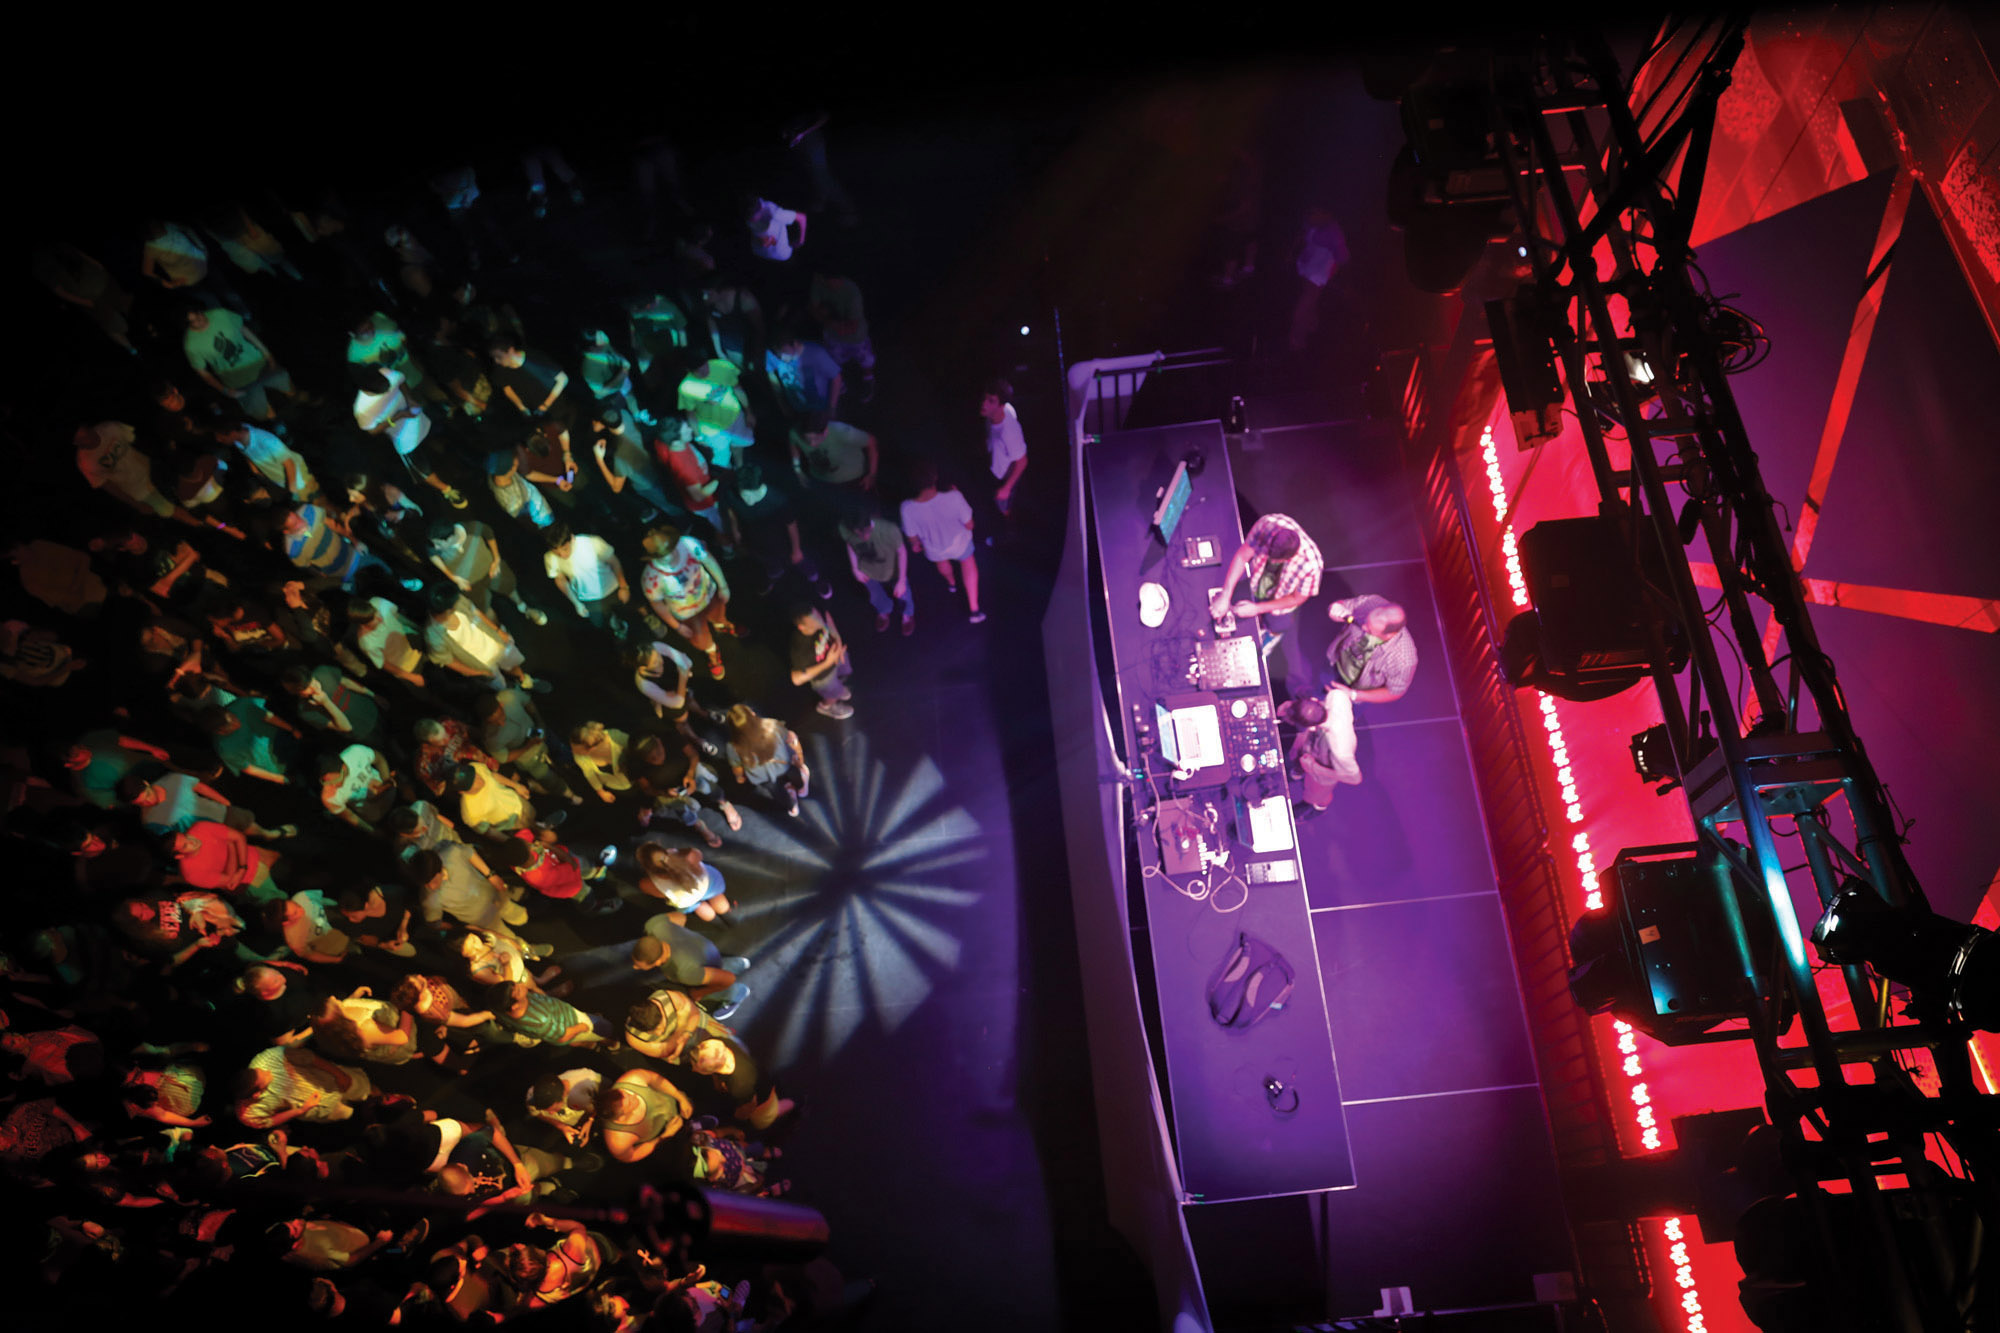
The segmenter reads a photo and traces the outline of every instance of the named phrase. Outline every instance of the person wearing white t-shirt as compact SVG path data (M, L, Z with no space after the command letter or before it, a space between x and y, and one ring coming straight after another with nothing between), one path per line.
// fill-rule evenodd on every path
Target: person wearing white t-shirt
M312 499L320 489L304 459L273 433L246 423L219 426L214 433L217 441L232 444L267 482L285 492L295 503L304 503Z
M572 533L567 526L558 523L544 534L549 548L545 558L545 571L581 617L596 627L610 626L621 639L627 633L625 620L614 615L613 603L624 604L630 601L630 587L619 560L609 543L593 535Z
M901 526L914 553L931 561L955 594L958 589L958 576L963 575L971 623L980 624L987 618L979 608L978 571L973 555L973 513L963 494L955 488L940 490L935 465L919 464L914 479L918 489L915 497L902 503L900 510Z
M467 498L438 475L435 459L422 446L431 429L430 417L404 392L405 378L400 372L360 363L349 368L358 390L353 405L353 416L362 431L388 439L410 472L438 491L454 509L468 508Z
M1004 517L1009 513L1012 495L1026 467L1026 445L1016 410L1011 402L1012 388L1003 379L990 382L981 401L980 414L987 424L987 440L992 474L998 483L994 498L996 506Z
M785 209L768 200L753 196L746 199L744 211L745 224L751 235L753 248L759 256L776 262L787 262L805 241L807 232L807 216L803 213ZM797 228L796 240L792 237L791 229L795 224Z
M493 618L452 587L434 586L429 592L430 617L425 631L428 661L462 676L490 681L496 690L505 689L510 679L524 689L546 693L549 687L526 673L524 655L511 635Z

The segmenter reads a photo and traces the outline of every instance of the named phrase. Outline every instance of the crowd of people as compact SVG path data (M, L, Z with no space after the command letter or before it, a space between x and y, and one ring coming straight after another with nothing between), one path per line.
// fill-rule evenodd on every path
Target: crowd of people
M1028 449L1005 382L963 408L990 481L970 500L935 458L907 457L865 427L877 369L861 285L820 256L858 214L827 164L821 116L785 128L814 195L796 210L756 195L704 218L664 140L638 145L632 220L658 254L657 276L532 324L508 300L516 261L565 262L543 239L551 210L606 207L554 147L522 154L524 208L493 197L493 176L459 165L430 179L431 193L352 209L335 197L222 199L117 235L54 241L34 252L34 277L94 331L102 401L41 449L74 452L61 483L13 498L0 663L12 738L4 752L10 912L0 930L0 1167L33 1206L9 1211L53 1292L254 1304L265 1316L447 1326L560 1308L584 1328L802 1328L851 1307L860 1291L821 1264L707 1269L666 1237L573 1220L564 1206L673 1182L767 1197L786 1193L782 1143L801 1111L792 1088L729 1024L762 977L731 936L739 892L704 855L743 829L743 808L796 817L815 783L797 727L839 728L856 710L844 601L892 639L944 615L981 624L980 528L1017 511ZM566 973L569 950L620 943L614 975ZM759 698L737 692L753 650L784 663Z

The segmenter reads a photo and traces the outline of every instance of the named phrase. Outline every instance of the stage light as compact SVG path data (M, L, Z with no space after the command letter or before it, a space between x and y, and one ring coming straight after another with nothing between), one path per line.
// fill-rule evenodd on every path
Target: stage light
M1024 323L1019 330L1020 335L1025 337L1030 335L1030 326Z
M1944 918L1923 908L1891 906L1866 881L1850 876L1814 926L1811 938L1824 962L1841 965L1864 965L1910 991L1912 1016L1948 1018L1988 1031L2000 1031L2000 946L1992 943L1993 931Z
M1666 725L1662 723L1632 736L1629 747L1635 769L1642 783L1655 785L1658 795L1670 792L1680 785L1677 764L1672 749Z

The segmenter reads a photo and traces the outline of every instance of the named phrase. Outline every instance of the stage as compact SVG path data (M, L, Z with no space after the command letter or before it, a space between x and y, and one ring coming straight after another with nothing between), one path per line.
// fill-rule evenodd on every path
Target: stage
M1524 1012L1414 514L1391 429L1364 421L1291 421L1252 399L1247 432L1226 441L1219 421L1193 422L1108 434L1085 441L1080 467L1089 505L1070 535L1088 546L1078 599L1056 599L1048 628L1052 674L1060 657L1057 633L1091 645L1096 689L1050 680L1059 711L1087 692L1100 706L1097 785L1125 786L1124 799L1106 803L1095 879L1072 839L1073 892L1119 903L1131 975L1092 980L1093 1052L1107 1140L1119 1115L1140 1115L1118 1063L1139 1059L1126 1002L1136 997L1165 1142L1152 1174L1159 1205L1172 1203L1193 1262L1211 1323L1375 1314L1404 1287L1413 1310L1530 1307L1574 1266ZM1193 875L1160 873L1174 793L1152 721L1156 702L1199 686L1185 676L1190 650L1214 636L1204 604L1250 521L1273 510L1296 519L1324 553L1324 578L1253 687L1215 691L1218 702L1283 700L1285 675L1314 678L1335 630L1325 609L1335 599L1376 592L1404 605L1420 659L1414 686L1395 703L1356 707L1362 784L1340 788L1324 814L1289 823L1296 849L1254 854L1238 836L1236 802L1286 787L1264 768L1188 794L1213 847L1230 858ZM1247 1031L1220 1027L1207 1004L1211 975L1241 932L1271 945L1297 972L1287 1004ZM1170 550L1150 524L1161 490L1190 453L1203 462ZM1077 918L1086 953L1102 952L1109 913L1080 901ZM1149 580L1164 588L1170 606L1156 628L1141 623L1138 588ZM1248 864L1295 860L1296 878L1251 883ZM1186 567L1186 539L1212 539L1224 564ZM1106 1098L1106 1078L1123 1077L1127 1088Z

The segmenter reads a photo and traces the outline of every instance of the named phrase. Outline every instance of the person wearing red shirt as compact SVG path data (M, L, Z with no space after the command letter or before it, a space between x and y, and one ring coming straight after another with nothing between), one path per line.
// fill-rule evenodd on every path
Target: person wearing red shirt
M174 836L172 843L183 880L194 887L232 892L247 890L252 900L265 901L284 897L272 881L271 869L280 854L252 844L245 834L216 821L198 821L184 832Z
M532 830L524 829L490 849L488 855L495 865L510 869L517 878L546 898L572 901L602 916L619 910L624 904L615 892L593 893L593 884L604 877L607 869L601 865L586 868L574 852L559 843L542 842Z

